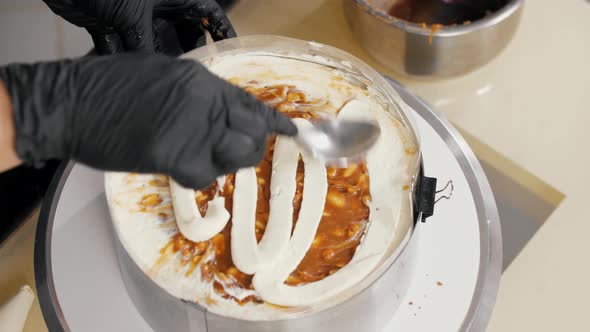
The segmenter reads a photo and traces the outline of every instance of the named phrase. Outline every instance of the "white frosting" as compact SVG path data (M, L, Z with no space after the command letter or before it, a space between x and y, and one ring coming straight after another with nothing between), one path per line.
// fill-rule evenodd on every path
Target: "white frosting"
M255 233L256 202L258 193L255 169L251 168L237 171L233 198L231 250L234 263L243 273L254 274L253 285L255 290L225 289L238 300L255 294L269 303L292 307L280 308L266 304L248 304L241 306L230 300L223 299L213 289L211 283L202 282L198 271L186 277L188 266L180 265L180 253L162 263L160 250L180 230L189 240L200 241L212 237L225 226L229 213L225 210L222 196L210 202L205 217L201 217L195 202L194 193L171 182L170 193L160 193L165 201L172 199L176 220L162 222L148 213L136 211L135 207L139 198L152 190L147 184L150 175L138 176L136 183L128 184L123 173L109 173L106 178L107 197L115 227L123 245L133 259L159 285L173 295L186 300L197 301L214 313L243 319L256 320L282 319L321 306L322 302L331 303L346 300L350 294L349 290L371 273L391 252L398 229L404 230L411 221L409 218L400 219L400 214L408 217L410 207L403 187L411 183L416 156L406 154L407 143L412 141L401 126L364 90L347 82L339 73L319 64L265 55L244 55L219 56L207 62L212 71L221 77L242 83L262 85L290 84L307 93L310 97L327 101L336 109L351 98L359 100L341 111L338 117L377 120L381 129L381 136L376 144L367 154L367 168L369 176L371 198L369 220L364 236L351 261L337 272L319 281L294 287L283 283L303 258L311 245L321 218L326 198L327 182L326 169L321 163L300 150L291 138L281 137L277 139L272 163L271 192L269 218L262 240L257 244ZM303 158L305 168L303 198L297 224L291 236L293 208L292 202L296 186L296 172L299 155ZM308 126L308 121L297 119L297 126ZM204 261L214 257L210 254Z
M272 166L270 211L268 225L260 244L261 252L272 253L265 257L252 250L252 244L257 244L254 235L254 216L251 212L248 216L250 220L242 220L242 206L233 210L234 216L240 216L239 221L235 223L232 232L232 254L236 267L251 274L255 274L253 282L254 287L265 301L280 305L309 305L300 301L295 304L282 288L299 289L282 284L290 273L296 269L313 242L323 211L328 187L326 168L324 164L308 155L305 151L301 151L292 138L278 137L276 143ZM292 203L296 187L296 172L300 154L303 158L305 174L303 188L303 196L297 224L291 236L293 207ZM238 186L248 184L255 192L257 189L256 180L238 184L236 179L236 191L233 197L236 203L242 199L249 202L248 211L256 208L256 196L252 199L249 192L238 191ZM295 122L301 129L312 125L305 120L296 118ZM242 224L247 224L251 227L245 228ZM255 178L253 171L248 173ZM243 175L239 171L237 176Z
M201 214L196 203L194 190L185 188L180 185L171 179L170 182L170 192L172 200L178 228L183 235L188 239L194 242L199 242L208 240L224 229L230 217L230 213L225 209L225 197L217 196L208 203L208 207L204 218Z
M253 280L253 285L265 301L286 306L307 306L323 301L356 284L375 268L387 250L393 237L399 214L399 206L404 177L400 173L390 172L400 161L399 155L383 160L382 156L386 155L392 151L400 151L399 140L396 136L389 118L377 118L381 127L387 130L367 155L367 166L370 177L371 194L375 196L370 206L370 214L369 227L361 244L350 262L339 271L319 281L295 287L284 284L284 280L298 265L311 245L323 210L325 199L317 199L305 191L306 185L324 197L327 189L327 180L324 172L322 178L308 173L306 166L302 212L306 202L310 202L309 209L315 215L311 216L301 214L287 250L273 264L257 272ZM373 115L365 102L351 102L339 113L339 117L347 119L374 120ZM295 159L294 166L298 165Z
M278 137L275 144L272 167L270 209L268 223L260 243L257 244L255 236L255 217L258 188L256 178L256 174L253 168L237 171L235 183L232 232L232 255L234 263L238 269L248 274L258 274L268 270L276 261L285 259L284 251L290 243L292 224L292 220L288 217L293 215L293 199L296 189L296 174L299 157L301 153L305 164L305 180L304 185L309 182L309 188L315 188L315 192L311 190L305 191L299 218L304 223L311 221L316 225L308 232L311 239L305 240L311 244L316 228L321 218L327 190L326 173L325 166L317 161L312 159L304 152L300 151L298 146L293 139L286 137ZM295 123L300 128L312 125L305 120L296 118ZM289 264L296 266L303 256L298 260L291 260ZM304 256L309 246L302 251ZM308 208L313 210L311 217ZM311 205L305 203L311 199Z

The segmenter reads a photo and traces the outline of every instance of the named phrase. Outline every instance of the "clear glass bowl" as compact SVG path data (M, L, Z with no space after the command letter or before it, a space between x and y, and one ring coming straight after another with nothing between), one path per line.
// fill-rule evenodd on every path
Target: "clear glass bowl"
M275 320L254 320L238 319L215 314L200 304L180 300L172 296L152 282L132 261L122 246L118 246L122 272L131 297L144 318L156 331L238 331L324 331L352 332L361 330L379 331L388 323L400 303L412 277L415 255L412 236L416 219L413 212L413 198L420 167L419 139L412 116L412 112L385 78L359 59L343 51L326 45L277 36L256 35L234 38L214 43L185 54L182 58L206 62L216 57L241 54L261 54L317 63L341 72L343 77L354 85L364 87L389 115L400 123L409 140L407 144L417 151L415 157L413 182L400 213L400 221L389 251L379 265L360 282L335 298L296 312L288 317ZM163 307L176 314L162 315Z

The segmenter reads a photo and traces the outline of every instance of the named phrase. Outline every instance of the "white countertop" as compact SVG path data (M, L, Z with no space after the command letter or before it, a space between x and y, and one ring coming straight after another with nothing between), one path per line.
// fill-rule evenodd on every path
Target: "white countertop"
M461 129L479 157L546 201L557 203L562 194L565 198L503 274L496 307L488 331L590 331L590 316L587 312L590 294L590 242L586 239L590 231L589 214L586 210L587 191L590 184L590 154L587 146L590 141L590 66L590 2L583 0L531 0L526 2L523 17L517 33L508 48L489 65L464 77L436 82L416 82L385 70L367 55L353 37L345 21L340 0L273 1L267 0L241 0L229 13L239 34L274 34L321 42L343 49L359 57L383 72L402 82L431 103ZM30 220L0 251L0 267L11 266L11 271L0 273L0 303L23 283L33 284L32 253L35 220ZM45 330L37 303L35 303L25 332Z

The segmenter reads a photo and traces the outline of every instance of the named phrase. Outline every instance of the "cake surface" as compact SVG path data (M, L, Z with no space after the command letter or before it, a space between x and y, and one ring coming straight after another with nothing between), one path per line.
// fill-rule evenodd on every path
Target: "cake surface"
M251 320L282 319L314 308L323 302L341 298L372 272L397 246L396 238L410 223L410 190L418 156L415 142L402 125L376 102L368 90L351 82L339 71L321 64L267 54L240 54L214 57L205 62L211 71L248 91L293 119L297 126L309 126L314 118L329 116L378 121L382 136L368 153L364 162L344 168L327 167L300 149L290 137L270 138L265 158L258 166L221 177L208 188L196 192L182 187L164 176L121 173L107 173L105 183L108 202L117 235L130 256L151 279L173 296L198 303L217 314ZM338 112L342 105L353 99L354 106Z

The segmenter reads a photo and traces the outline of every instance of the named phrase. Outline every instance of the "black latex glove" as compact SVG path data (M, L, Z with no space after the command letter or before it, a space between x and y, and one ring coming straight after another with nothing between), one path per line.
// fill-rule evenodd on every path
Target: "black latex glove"
M219 175L235 172L239 168L256 165L264 156L267 136L272 133L294 135L297 130L288 118L268 107L243 90L217 77L198 62L157 55L139 54L121 54L31 65L16 65L0 68L0 78L5 84L12 100L16 135L16 151L20 158L28 164L41 165L48 159L73 159L98 169L147 173L162 173L170 175L182 185L196 189L206 187Z
M206 39L202 29L208 30L215 41L236 36L235 32L224 12L215 0L44 0L51 10L73 24L86 29L92 36L98 54L109 54L127 51L145 51L149 52L158 51L164 52L172 47L165 45L169 43L163 36L157 34L158 31L175 31L181 48L186 52L204 44Z

